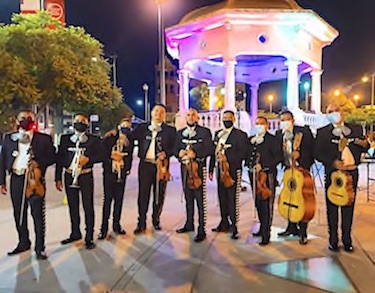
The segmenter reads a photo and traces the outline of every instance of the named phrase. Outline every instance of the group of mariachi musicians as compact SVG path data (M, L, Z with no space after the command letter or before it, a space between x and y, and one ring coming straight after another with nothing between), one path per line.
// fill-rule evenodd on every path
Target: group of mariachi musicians
M166 107L158 104L152 109L150 122L141 123L133 131L130 119L122 119L115 130L108 132L102 139L88 132L89 121L85 115L79 114L73 119L74 133L62 135L56 152L50 136L35 131L35 117L31 110L21 110L16 117L18 127L17 131L7 134L3 140L0 158L0 187L3 194L7 193L6 174L10 174L10 194L13 207L15 225L18 233L18 245L7 255L15 255L30 249L31 245L27 223L27 211L30 206L35 229L35 250L37 259L46 259L45 244L45 176L47 167L56 163L55 174L56 189L61 191L65 188L68 203L71 226L70 235L60 243L65 245L81 239L79 204L81 197L84 211L86 231L85 238L85 249L94 249L94 203L93 199L94 185L93 166L97 163L103 163L103 176L104 196L101 227L97 240L104 240L108 235L110 214L113 201L112 231L118 235L126 234L120 223L126 180L131 171L134 143L138 141L138 222L133 234L140 234L146 231L147 213L152 192L153 196L152 224L155 231L162 230L160 220L166 193L167 183L170 179L169 162L172 155L178 159L181 167L181 182L186 204L186 223L175 232L180 233L195 231L194 210L196 200L198 212L198 229L193 241L200 242L206 238L207 177L211 180L216 175L221 220L212 231L230 233L231 239L238 240L239 200L241 189L243 165L247 166L261 228L252 235L261 238L260 245L268 245L270 238L277 181L277 166L281 163L284 174L282 190L278 199L278 208L281 216L288 220L288 227L278 235L284 237L291 235L299 236L299 244L307 244L307 227L315 212L315 188L310 169L315 160L322 162L325 168L325 189L330 250L338 252L338 212L341 208L342 224L342 241L345 251L352 252L351 230L361 154L369 148L360 126L344 123L344 114L340 107L333 104L327 107L327 116L330 124L318 130L315 139L308 127L295 126L292 112L286 111L280 115L280 128L275 135L270 133L267 118L257 117L254 136L250 136L235 127L235 113L228 109L221 114L223 128L215 133L213 139L209 129L198 124L199 118L198 112L191 108L186 114L186 127L176 132L175 128L165 123Z

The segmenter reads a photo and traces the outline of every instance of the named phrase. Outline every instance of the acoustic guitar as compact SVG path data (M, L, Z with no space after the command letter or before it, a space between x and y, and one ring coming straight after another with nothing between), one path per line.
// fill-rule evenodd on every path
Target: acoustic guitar
M351 205L354 200L354 195L353 180L352 176L348 173L340 170L337 170L331 174L331 183L328 189L327 194L328 199L334 204L338 206L344 206Z
M281 216L290 222L297 223L301 221L305 222L309 222L314 216L316 208L315 193L315 188L313 179L309 171L308 171L296 166L296 160L292 158L291 168L284 171L283 182L283 188L278 199L278 209ZM294 151L298 150L302 140L302 133L297 133L295 136L293 146Z

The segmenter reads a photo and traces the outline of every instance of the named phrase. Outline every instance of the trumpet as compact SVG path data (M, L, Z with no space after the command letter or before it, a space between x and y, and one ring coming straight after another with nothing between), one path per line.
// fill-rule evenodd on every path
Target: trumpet
M122 140L119 138L116 142L116 143L112 148L111 154L112 164L112 172L116 174L117 174L117 181L120 182L121 180L121 173L124 166L124 164L123 157L127 155L127 153L123 152L122 153L123 144Z
M81 188L78 184L78 179L82 171L82 168L84 164L82 157L84 154L85 149L84 148L80 148L79 144L80 146L81 135L77 140L75 147L71 150L75 153L74 154L73 160L71 165L72 167L72 175L73 179L72 184L68 187L75 188Z

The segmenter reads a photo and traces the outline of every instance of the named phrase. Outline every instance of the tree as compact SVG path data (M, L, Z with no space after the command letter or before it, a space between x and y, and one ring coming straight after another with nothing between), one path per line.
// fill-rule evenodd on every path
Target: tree
M8 67L7 72L17 69L23 75L17 75L24 80L22 86L13 91L12 86L15 82L12 74L3 74L5 89L0 87L0 103L12 101L10 105L14 109L19 105L25 105L38 104L42 110L45 105L50 105L57 111L61 113L63 108L71 112L83 112L89 114L104 109L114 109L123 103L121 91L116 87L112 86L109 76L110 66L104 58L103 45L98 41L85 32L83 28L70 26L66 28L58 21L52 18L47 12L42 11L35 14L26 15L16 14L12 16L12 24L0 27L0 46L7 54L0 54L0 64L9 62L9 60L16 60L14 68Z

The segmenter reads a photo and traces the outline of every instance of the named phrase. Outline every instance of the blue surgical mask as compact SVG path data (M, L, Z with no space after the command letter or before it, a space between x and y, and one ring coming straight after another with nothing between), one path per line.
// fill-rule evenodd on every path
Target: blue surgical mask
M339 112L332 112L328 114L327 113L327 117L326 115L328 121L333 124L338 124L341 120L342 116L341 118L341 113Z
M120 127L120 129L121 133L126 134L126 135L130 133L130 128L128 127Z
M254 131L255 129L254 133L255 131L255 135L262 135L266 133L266 127L264 125L258 124L260 125L256 125Z

